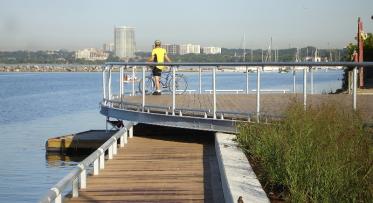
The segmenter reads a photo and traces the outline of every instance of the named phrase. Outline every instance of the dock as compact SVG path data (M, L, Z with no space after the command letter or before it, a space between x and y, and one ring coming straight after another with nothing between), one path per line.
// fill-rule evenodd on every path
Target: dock
M222 202L223 200L221 184L217 160L215 154L213 134L203 135L199 132L180 130L174 130L170 134L169 129L161 128L154 126L146 132L140 132L144 126L137 126L134 132L135 136L129 140L129 144L123 148L118 149L118 154L115 159L109 160L105 163L105 169L96 176L89 177L87 181L88 188L79 191L79 197L70 199L69 202L108 202L112 201L121 202ZM157 130L159 132L151 133Z

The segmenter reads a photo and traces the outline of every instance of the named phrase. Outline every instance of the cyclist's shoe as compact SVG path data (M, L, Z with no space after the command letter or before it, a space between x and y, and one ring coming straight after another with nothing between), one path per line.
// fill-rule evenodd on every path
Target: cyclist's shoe
M156 91L154 92L153 93L152 95L161 95L161 92Z

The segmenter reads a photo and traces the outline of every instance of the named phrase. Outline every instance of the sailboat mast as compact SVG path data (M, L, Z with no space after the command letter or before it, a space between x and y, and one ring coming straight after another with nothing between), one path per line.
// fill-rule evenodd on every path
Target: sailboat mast
M245 42L246 44L245 39L245 34L244 32L243 39L243 62L247 61L246 60L245 58L246 56L246 47Z

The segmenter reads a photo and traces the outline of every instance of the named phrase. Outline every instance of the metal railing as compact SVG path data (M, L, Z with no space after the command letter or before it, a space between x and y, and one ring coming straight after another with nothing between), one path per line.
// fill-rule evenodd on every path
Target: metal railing
M91 168L90 166L93 165L93 175L98 175L100 170L103 170L105 166L105 151L108 155L108 159L113 159L113 156L117 154L117 141L119 140L120 147L124 147L124 145L128 142L127 138L133 138L133 123L129 122L124 122L124 127L117 132L103 144L95 151L82 161L69 173L50 189L39 201L41 203L50 203L48 202L63 203L63 194L70 185L72 186L72 197L79 197L79 188L83 189L87 187L87 183L86 180L88 172Z
M313 69L319 69L337 67L348 67L353 68L353 77L352 108L356 110L357 99L356 95L357 85L357 71L358 67L373 67L373 62L321 62L277 62L255 63L167 63L161 64L155 63L133 62L112 62L104 64L103 69L103 105L112 105L113 98L112 89L112 70L118 68L120 73L120 82L119 95L122 106L123 102L123 98L124 94L122 84L122 74L124 73L124 69L132 68L132 77L135 77L135 68L140 67L142 71L142 86L145 87L146 67L158 65L170 66L172 70L172 84L173 90L175 90L175 72L184 68L198 67L199 77L198 91L190 90L196 93L202 94L202 68L211 70L212 74L212 90L206 91L213 95L213 100L212 109L206 109L206 112L211 112L213 119L217 119L217 114L218 110L216 104L216 93L222 90L216 90L216 70L223 67L225 68L246 67L246 83L243 91L247 94L249 94L249 70L256 70L256 90L254 90L256 94L256 112L255 112L258 122L259 120L261 112L260 104L261 106L260 97L262 92L268 92L261 89L261 72L267 67L286 67L293 72L293 91L295 94L295 72L299 70L303 71L303 99L304 109L307 105L307 72L310 72L311 77L310 92L312 94L314 93L313 86ZM171 114L174 115L177 108L176 99L176 90L172 92L172 97ZM145 88L142 88L142 96L141 109L144 113L146 109L146 99ZM132 85L132 96L136 94L135 89L135 82ZM283 90L280 92L287 92L287 90ZM242 91L236 90L237 93ZM199 109L195 109L196 111L200 111Z

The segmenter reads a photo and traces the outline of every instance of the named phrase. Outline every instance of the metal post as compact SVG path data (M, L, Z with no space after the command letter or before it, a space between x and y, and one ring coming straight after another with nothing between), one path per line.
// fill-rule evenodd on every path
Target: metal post
M257 67L257 87L256 94L257 92L256 97L256 107L257 121L259 124L260 120L260 83L261 75L260 77L261 68L265 69L264 68L264 66L262 67Z
M249 73L247 65L246 68L246 94L249 94Z
M353 72L353 91L352 95L353 97L353 110L356 110L357 104L357 84L358 86L357 81L357 67L354 67Z
M133 79L132 84L132 96L136 95L135 94L135 76L136 78L135 73L136 66L135 66L133 67L132 68L132 81Z
M310 68L310 78L311 82L310 80L311 85L310 89L311 88L310 92L311 90L311 96L314 92L314 85L313 81L314 83L313 78L313 69L311 65Z
M295 67L293 67L293 93L296 93L296 74Z
M202 94L202 70L200 66L199 69L199 94Z
M99 173L99 162L98 158L96 158L93 163L93 167L94 171L93 169L93 175L98 175Z
M105 67L102 73L103 88L103 98L106 99L106 75L105 77L106 71L106 67ZM105 102L106 104L106 101Z
M72 197L78 197L79 195L79 191L78 193L79 187L79 183L78 178L75 178L72 183Z
M145 66L143 66L142 69L142 110L144 113L145 107Z
M119 88L120 94L119 92L120 98L120 106L122 109L123 105L123 91L124 93L123 88L123 83L124 85L123 80L123 75L124 71L122 65L120 68L119 78L120 76L119 81L119 86L120 84Z
M218 67L213 67L213 76L212 80L213 90L213 119L216 119L216 68Z
M112 96L111 87L112 83L111 85L112 81L112 67L109 67L109 82L108 86L109 84L108 89L108 99L111 100L111 94Z
M172 94L172 113L173 117L175 115L176 101L176 87L175 82L176 76L175 71L176 71L174 66L172 66L172 91L173 89Z
M304 104L304 108L306 111L307 99L307 67L304 67L303 72L303 96Z

